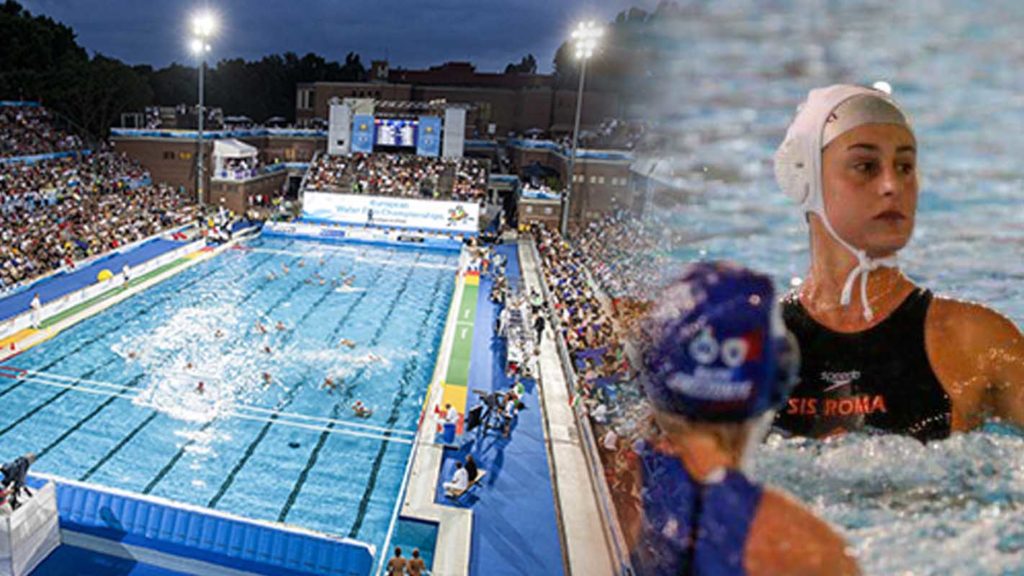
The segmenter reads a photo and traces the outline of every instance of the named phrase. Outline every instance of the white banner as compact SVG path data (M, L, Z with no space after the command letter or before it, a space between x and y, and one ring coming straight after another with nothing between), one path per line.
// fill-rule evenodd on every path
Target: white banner
M376 196L312 192L304 192L303 218L354 225L370 225L474 233L479 232L479 205L471 202L438 201Z

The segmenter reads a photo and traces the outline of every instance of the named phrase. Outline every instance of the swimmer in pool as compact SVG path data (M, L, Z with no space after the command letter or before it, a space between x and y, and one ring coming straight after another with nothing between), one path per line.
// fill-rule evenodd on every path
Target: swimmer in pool
M300 259L298 262L298 267L300 268L304 268L305 264L303 259Z
M290 271L290 270L286 263L282 263L282 266L281 264L283 274L287 275Z
M783 302L784 321L800 343L802 364L799 382L777 423L784 429L800 435L823 436L864 428L909 435L924 441L949 437L951 432L975 429L991 416L1024 426L1024 337L1009 319L982 305L939 296L915 284L897 267L896 254L908 243L913 232L918 198L917 142L908 117L888 94L872 89L842 84L812 91L791 125L775 157L775 172L782 190L801 204L809 226L812 263L805 279Z
M336 382L331 376L326 376L321 386L321 389L326 389L328 393L333 395L334 391L338 389L339 385L343 384L343 382Z
M193 363L189 361L189 362L186 363L186 370L192 370L194 367Z
M137 351L136 353L133 349L132 351L128 351L127 356L130 359L136 359L138 356Z
M345 346L350 349L354 349L357 345L356 341L346 338L342 338L339 343L339 346Z
M202 395L205 393L205 385L203 381L198 381L195 390L196 393Z
M348 287L352 287L355 281L356 277L354 274L353 275L347 278L343 281L344 286Z
M795 346L782 324L771 278L731 264L707 262L690 266L663 291L644 322L643 369L641 380L660 434L634 443L635 461L621 469L619 479L641 488L638 513L622 515L626 540L637 576L700 574L756 576L804 574L825 576L858 574L857 562L847 553L844 541L831 527L785 493L749 480L743 469L772 421L774 410L783 405L796 376Z
M255 326L256 331L262 334L266 334L268 332L268 328L264 325L258 320L257 319Z
M268 272L266 276L269 281L277 280L276 279L276 275L272 272Z
M286 331L287 329L286 325L281 321L278 321L275 325L275 329L279 331Z
M269 386L272 382L272 375L268 372L263 372L261 376L264 386Z
M267 354L271 354L272 352L272 350L270 346L268 345L264 345L263 350L263 352Z
M371 417L373 413L372 409L363 404L361 400L357 400L352 406L352 410L356 416L362 418L366 418Z
M215 338L221 338L224 336L224 332L220 329L216 329L214 334Z

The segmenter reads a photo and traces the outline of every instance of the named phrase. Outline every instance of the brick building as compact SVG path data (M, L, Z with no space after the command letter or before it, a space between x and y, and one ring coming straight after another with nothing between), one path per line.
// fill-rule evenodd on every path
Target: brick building
M315 118L328 119L330 100L334 98L373 98L379 100L427 102L438 100L471 105L467 115L466 138L485 138L492 134L503 138L510 132L522 133L533 128L565 134L571 130L574 118L576 90L557 89L553 75L532 74L479 73L472 64L465 62L451 62L424 70L391 70L385 61L374 61L369 82L319 82L298 84L296 91L296 120L299 125L307 125ZM586 91L581 122L584 127L597 125L605 118L620 116L620 99L613 93Z

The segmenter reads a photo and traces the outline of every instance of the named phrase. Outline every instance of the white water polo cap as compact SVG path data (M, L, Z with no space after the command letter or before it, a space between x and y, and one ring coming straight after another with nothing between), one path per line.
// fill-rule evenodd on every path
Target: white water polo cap
M774 157L775 176L780 188L791 198L800 204L804 212L818 214L828 234L857 257L858 265L849 273L839 303L845 306L850 303L854 283L860 278L862 303L865 317L869 321L874 317L867 298L867 279L871 271L881 267L897 267L896 256L874 259L839 236L832 226L825 211L822 181L822 150L833 140L847 131L866 124L894 124L903 126L913 133L909 119L899 106L888 94L877 89L859 86L838 84L810 91L806 100L798 108L797 113Z

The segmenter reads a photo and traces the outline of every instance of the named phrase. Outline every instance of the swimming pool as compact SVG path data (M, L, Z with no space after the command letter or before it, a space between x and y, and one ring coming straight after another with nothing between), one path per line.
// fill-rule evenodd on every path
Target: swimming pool
M6 460L26 451L37 451L39 471L214 508L258 519L280 521L383 546L400 488L455 281L457 254L258 238L198 265L79 324L8 362L0 383L0 457ZM358 399L374 410L370 418L356 418L349 407ZM333 392L321 387L328 375L338 384ZM342 275L356 275L351 287L343 284ZM353 340L355 348L338 344L343 339Z
M783 288L804 275L808 263L806 227L796 207L779 191L772 174L771 158L797 105L809 88L841 81L865 83L887 79L915 122L920 150L921 195L915 238L901 256L905 272L939 293L979 300L1005 313L1019 325L1024 324L1024 187L1020 151L1024 149L1024 75L1019 74L1024 46L1019 40L1024 4L1007 0L979 4L960 0L917 3L785 1L769 3L735 0L727 2L687 3L687 16L665 30L657 61L672 82L660 90L644 88L655 96L660 126L669 132L663 168L671 165L692 200L675 211L675 230L691 240L676 251L677 259L729 258L772 274ZM905 439L853 436L822 442L771 440L758 456L755 476L789 490L843 530L868 574L1024 574L1024 438L992 425L986 430L923 446Z

